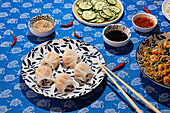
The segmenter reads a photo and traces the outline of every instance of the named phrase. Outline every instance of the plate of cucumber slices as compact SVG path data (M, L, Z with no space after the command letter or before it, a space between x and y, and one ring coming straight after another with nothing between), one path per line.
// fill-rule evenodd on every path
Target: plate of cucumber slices
M123 14L124 8L120 0L76 0L73 5L72 8L73 14L74 16L79 22L89 26L98 27L103 27L109 25L107 24L116 23L118 21Z

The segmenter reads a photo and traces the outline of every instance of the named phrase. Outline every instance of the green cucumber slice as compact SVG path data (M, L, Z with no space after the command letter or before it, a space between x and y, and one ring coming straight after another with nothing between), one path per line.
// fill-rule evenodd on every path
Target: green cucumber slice
M106 4L105 2L101 1L97 2L96 2L94 6L94 9L99 11L102 10L103 6L107 5Z
M95 12L90 10L91 11L83 11L82 18L86 20L91 20L95 18L96 18L96 13Z
M84 2L84 0L78 0L76 3L77 7L80 3Z
M99 0L91 0L91 2L93 5Z
M108 19L110 21L115 19L116 17L117 19L115 12L112 12L113 17L112 15L112 17Z
M104 14L110 17L114 16L113 15L112 11L107 7L103 7L102 10Z
M95 23L99 20L95 19L92 19L94 20L91 20L88 22Z
M115 0L106 0L108 3L112 5L116 5L117 3L117 1Z
M82 2L79 4L79 8L82 10L88 10L92 8L94 6L89 2Z
M77 13L80 15L84 14L82 13L84 12L80 9L77 9Z
M117 13L120 13L121 9L119 7L115 6L109 6L109 8L112 12L113 11Z
M100 16L106 19L109 19L110 17L106 15L101 11L99 13Z

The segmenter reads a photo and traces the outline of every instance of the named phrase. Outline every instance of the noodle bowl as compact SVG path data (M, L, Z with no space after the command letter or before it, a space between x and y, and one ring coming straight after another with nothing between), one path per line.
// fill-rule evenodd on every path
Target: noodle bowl
M154 34L146 38L139 44L137 49L136 52L136 58L137 64L143 74L144 75L150 80L160 86L170 89L170 37L170 32L162 32L160 33Z
M153 48L149 47L142 48L140 51L142 56L142 62L144 66L145 67L144 72L150 76L152 78L158 82L160 82L166 85L169 85L170 87L170 41L166 41L168 42L163 42L160 44L159 44Z

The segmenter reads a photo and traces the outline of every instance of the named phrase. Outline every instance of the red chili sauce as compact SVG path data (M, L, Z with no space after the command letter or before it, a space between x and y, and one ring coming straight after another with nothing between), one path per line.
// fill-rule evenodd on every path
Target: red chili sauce
M145 28L149 28L154 26L155 22L151 19L147 17L138 17L140 18L136 18L134 21L135 24L140 27Z

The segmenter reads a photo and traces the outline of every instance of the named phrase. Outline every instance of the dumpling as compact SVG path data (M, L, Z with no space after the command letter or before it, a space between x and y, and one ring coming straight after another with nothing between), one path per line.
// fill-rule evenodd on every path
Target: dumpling
M54 79L52 73L52 71L49 67L45 66L41 66L37 68L35 72L35 79L34 79L38 86L41 87L48 87L52 85L53 82L54 84Z
M54 68L58 67L60 61L58 53L52 52L50 52L42 59L41 64L41 65L45 65L53 69L56 69Z
M74 84L75 84L73 80L70 76L69 74L65 73L61 73L59 74L58 74L55 80L55 86L57 89L57 93L64 94L66 93L66 89L68 89L70 85L70 87L71 89Z
M90 66L87 64L83 62L79 62L75 67L74 70L74 77L75 79L78 83L83 84L89 82L92 78L94 74Z
M70 67L68 68L73 69L78 62L79 62L79 58L77 54L74 50L69 49L65 51L62 58L63 67L66 68Z

